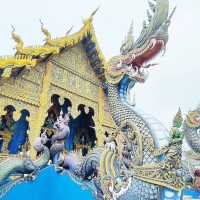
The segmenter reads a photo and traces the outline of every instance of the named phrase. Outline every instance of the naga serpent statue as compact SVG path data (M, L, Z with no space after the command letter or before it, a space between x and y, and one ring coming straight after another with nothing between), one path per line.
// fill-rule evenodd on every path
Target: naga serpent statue
M142 31L138 39L135 42L132 35L132 26L124 42L121 47L121 55L113 57L110 61L105 75L106 79L103 84L113 119L118 127L118 134L123 136L124 141L119 143L120 147L116 153L112 149L103 149L99 148L92 151L81 163L77 161L78 165L74 173L78 176L84 179L92 179L97 189L96 194L97 199L133 199L138 200L155 199L165 199L166 192L171 193L173 199L180 199L180 195L179 191L185 187L185 180L189 174L188 170L193 174L193 167L190 162L189 169L186 169L182 162L182 145L183 135L185 135L187 141L196 154L190 155L190 159L200 160L198 154L200 150L199 137L200 131L200 109L189 113L181 130L181 125L174 125L169 132L161 123L151 116L138 109L136 105L131 102L129 97L130 91L136 83L144 83L148 77L148 69L156 64L146 64L161 52L165 50L168 39L168 28L175 9L169 15L169 4L168 0L158 0L153 3L149 2L151 10L147 12L148 18L148 23L144 22ZM64 165L70 165L68 157ZM169 135L169 140L165 137ZM73 160L73 170L75 164ZM95 178L91 177L95 174Z
M173 127L170 132L158 121L149 115L138 109L136 105L131 102L129 97L130 91L136 83L144 83L148 76L149 67L156 65L147 63L160 53L165 51L166 45L168 41L168 28L176 8L169 14L169 0L157 0L149 3L151 9L147 11L148 23L144 22L142 31L138 39L135 42L132 35L132 26L121 48L121 55L113 57L110 61L105 74L106 79L103 83L103 85L108 102L111 115L118 128L117 134L123 138L119 143L117 152L107 148L97 148L90 153L73 171L74 174L84 179L91 179L98 189L95 193L97 199L142 200L150 199L155 200L165 198L165 191L171 192L174 196L173 199L179 199L178 193L184 186L184 181L182 175L182 164L181 160L182 154L182 132L178 129L181 127ZM70 170L70 165L74 165L75 161L70 163L68 156L63 163L67 164ZM160 145L167 134L171 140L165 139L165 146Z
M41 148L41 155L37 160L33 161L26 155L9 156L8 158L4 159L0 162L0 198L8 191L19 182L25 181L28 180L33 179L36 173L48 164L50 158L50 154L49 150L44 144ZM10 179L13 175L14 179ZM27 174L28 175L27 177L23 176Z
M158 120L138 109L136 105L130 101L130 92L136 83L143 83L148 79L149 69L156 64L147 64L157 55L165 51L168 40L168 30L175 8L169 15L169 0L155 0L148 3L151 9L147 11L148 22L144 21L142 30L137 40L134 41L132 33L132 26L127 36L120 49L121 54L112 58L109 63L105 71L105 79L102 84L108 101L110 112L114 121L118 128L112 137L107 139L112 145L108 144L103 147L96 147L89 152L87 156L83 157L80 152L70 152L61 160L56 164L63 169L68 169L68 174L78 182L87 184L88 187L92 189L97 200L109 200L113 199L124 200L154 200L165 199L166 192L171 192L173 199L180 199L179 191L185 187L184 178L185 169L183 169L182 156L182 148L183 132L189 144L196 154L190 155L191 159L195 157L196 161L200 159L197 155L200 151L200 145L198 140L200 133L200 109L190 112L185 120L181 129L182 123L174 123L171 131L168 131ZM34 162L27 158L15 162L15 160L5 160L9 166L5 169L1 169L1 162L0 165L0 181L5 179L14 172L27 173L31 173L38 169L38 167L43 166L49 161L49 150L44 147L40 160ZM64 137L68 134L69 130L66 131ZM113 142L115 138L117 142Z

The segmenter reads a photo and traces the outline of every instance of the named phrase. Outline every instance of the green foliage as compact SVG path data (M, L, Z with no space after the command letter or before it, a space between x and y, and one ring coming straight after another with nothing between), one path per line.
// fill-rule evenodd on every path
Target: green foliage
M183 119L181 110L179 107L178 111L175 116L173 120L173 127L180 128L182 125Z
M175 127L172 127L170 131L170 143L175 143L183 140L184 135L182 131L179 129Z

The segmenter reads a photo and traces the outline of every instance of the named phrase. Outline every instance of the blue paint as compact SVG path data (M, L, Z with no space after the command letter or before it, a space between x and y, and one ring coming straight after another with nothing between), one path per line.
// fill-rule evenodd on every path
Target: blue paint
M200 192L192 188L185 188L182 193L182 196L189 196L193 198L191 199L200 199Z
M86 53L88 54L94 51L95 49L96 51L96 48L95 43L92 43L86 47Z
M26 119L27 115L27 113L23 113L20 118L20 119L15 122L13 129L14 129L12 137L10 142L9 143L8 147L9 153L13 154L17 154L19 151L19 147L22 145L24 145L27 139L27 132L29 128L29 123Z
M128 104L128 102L127 91L130 83L132 83L134 87L135 81L130 79L129 78L126 74L121 81L120 80L118 91L119 91L119 95L121 99L124 104Z
M69 176L65 175L60 175L56 173L52 166L47 168L43 169L35 181L31 182L22 183L18 185L17 185L8 192L1 200L12 200L16 199L25 200L62 200L66 199L67 200L93 200L95 199L90 191L81 189L80 185L79 185L72 180Z

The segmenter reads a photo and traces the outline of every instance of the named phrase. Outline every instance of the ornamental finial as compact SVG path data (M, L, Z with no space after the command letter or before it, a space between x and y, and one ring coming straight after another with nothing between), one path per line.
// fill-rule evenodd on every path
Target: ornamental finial
M93 17L97 12L100 8L100 6L99 6L91 13L90 18L93 19Z
M84 19L84 23L91 22L93 19L93 17L97 12L100 8L100 6L99 6L90 14L92 15L88 16L90 17L85 20Z
M72 30L73 28L73 24L67 32L66 31L66 35L67 37Z
M45 36L46 36L45 39L46 42L50 40L51 40L51 35L47 28L44 27L44 24L40 18L39 20L41 25L41 29Z
M183 120L182 113L180 107L179 107L178 111L175 116L173 120L173 127L180 128L182 124Z
M18 51L18 48L22 48L24 44L22 40L19 35L16 34L15 29L13 25L11 25L12 30L11 34L13 39L16 43L16 48Z

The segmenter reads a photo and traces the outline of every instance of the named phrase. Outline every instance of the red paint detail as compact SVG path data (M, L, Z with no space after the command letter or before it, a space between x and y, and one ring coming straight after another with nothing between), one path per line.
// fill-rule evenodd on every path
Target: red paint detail
M157 41L155 45L150 48L141 55L136 57L131 63L133 66L137 66L138 68L142 67L143 63L151 59L155 56L161 51L162 47L162 43Z

